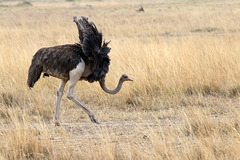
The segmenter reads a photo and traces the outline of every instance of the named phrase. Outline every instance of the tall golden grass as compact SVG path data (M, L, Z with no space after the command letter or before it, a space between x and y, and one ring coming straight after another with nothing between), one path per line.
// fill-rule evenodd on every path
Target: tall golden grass
M32 2L33 7L16 7L17 2L0 2L0 113L0 159L147 159L238 159L240 146L239 127L239 118L240 64L240 34L239 25L240 11L237 1L210 1L206 2L176 1L141 1L146 12L142 13L135 12L139 6L139 2L121 2L116 0L99 2L91 1L77 2ZM106 41L111 40L110 46L112 49L109 55L111 59L110 71L107 76L107 84L110 88L114 88L121 74L125 73L135 81L131 83L125 83L121 92L114 96L105 94L96 83L79 82L76 87L75 94L81 101L94 111L96 116L103 124L97 126L91 124L86 114L64 97L62 101L60 120L65 124L61 127L54 127L52 121L55 106L56 90L60 81L54 78L42 78L35 84L34 89L29 90L26 84L28 70L32 57L39 48L44 47L78 42L78 35L76 25L71 21L74 15L79 17L83 15L93 21L102 32Z

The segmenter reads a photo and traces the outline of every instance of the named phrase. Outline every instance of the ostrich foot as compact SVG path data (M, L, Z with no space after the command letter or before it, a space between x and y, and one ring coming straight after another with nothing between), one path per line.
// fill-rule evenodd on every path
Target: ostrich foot
M97 119L96 119L94 115L91 115L89 116L91 120L93 123L100 124Z
M55 126L61 126L60 122L56 121L55 122Z

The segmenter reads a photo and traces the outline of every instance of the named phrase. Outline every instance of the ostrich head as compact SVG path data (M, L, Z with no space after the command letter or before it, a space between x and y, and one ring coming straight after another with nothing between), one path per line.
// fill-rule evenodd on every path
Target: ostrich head
M126 74L123 74L120 79L122 81L133 81L133 80L129 78Z

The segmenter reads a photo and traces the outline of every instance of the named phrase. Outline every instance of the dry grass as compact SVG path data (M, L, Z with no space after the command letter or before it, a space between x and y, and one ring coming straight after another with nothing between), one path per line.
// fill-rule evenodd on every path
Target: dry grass
M240 141L239 95L240 89L240 27L240 10L238 1L223 1L219 2L212 0L201 2L187 0L171 1L141 1L146 12L142 13L136 12L140 4L136 1L129 2L113 1L107 1L41 2L31 1L34 6L19 6L19 1L0 1L0 126L0 159L165 159L239 159ZM120 93L114 96L105 94L96 83L79 82L75 90L75 95L85 104L94 111L97 118L103 123L99 125L91 124L87 115L70 101L63 97L60 118L63 123L63 127L53 127L52 120L56 96L56 90L60 81L54 78L41 78L32 90L28 89L26 84L28 67L35 52L42 47L78 42L77 29L72 20L73 15L79 16L84 15L89 17L103 33L106 40L111 40L110 46L112 49L110 54L111 60L110 71L107 77L107 84L110 88L114 88L121 74L125 73L134 79L134 83L126 83Z

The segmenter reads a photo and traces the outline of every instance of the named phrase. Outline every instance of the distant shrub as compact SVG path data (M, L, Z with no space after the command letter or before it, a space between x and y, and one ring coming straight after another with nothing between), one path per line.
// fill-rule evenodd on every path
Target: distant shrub
M20 2L15 6L24 7L22 6L26 7L24 6L30 7L28 6L33 6L31 2L25 1L21 2Z

